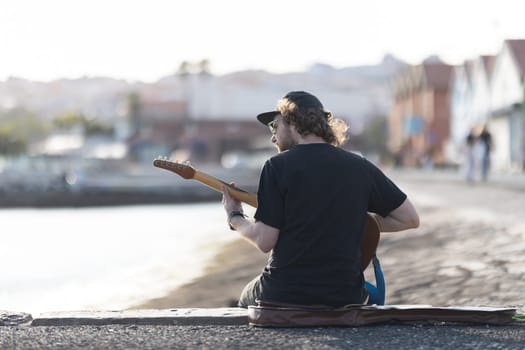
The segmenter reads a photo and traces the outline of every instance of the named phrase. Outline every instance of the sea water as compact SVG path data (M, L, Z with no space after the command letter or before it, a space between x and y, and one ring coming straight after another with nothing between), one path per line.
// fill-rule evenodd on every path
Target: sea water
M152 298L159 297L202 274L206 266L224 244L239 237L227 228L224 210L220 203L185 205L150 205L111 207L52 209L0 209L0 310L6 310L32 313L94 309L121 310Z

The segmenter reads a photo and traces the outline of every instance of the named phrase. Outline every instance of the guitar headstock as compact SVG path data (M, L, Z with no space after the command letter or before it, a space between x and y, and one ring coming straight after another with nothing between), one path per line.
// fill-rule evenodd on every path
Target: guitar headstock
M177 161L171 161L166 157L162 157L158 156L153 162L153 165L156 167L171 171L176 173L182 177L186 179L190 179L194 177L196 170L190 165L185 163L181 163Z

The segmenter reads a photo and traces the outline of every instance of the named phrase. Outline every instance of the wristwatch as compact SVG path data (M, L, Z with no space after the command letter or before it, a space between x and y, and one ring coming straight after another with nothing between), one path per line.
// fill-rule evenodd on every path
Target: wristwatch
M228 224L231 230L235 230L235 228L231 225L231 221L233 217L237 216L241 216L245 218L246 218L246 216L243 212L239 211L233 211L229 213L228 218Z

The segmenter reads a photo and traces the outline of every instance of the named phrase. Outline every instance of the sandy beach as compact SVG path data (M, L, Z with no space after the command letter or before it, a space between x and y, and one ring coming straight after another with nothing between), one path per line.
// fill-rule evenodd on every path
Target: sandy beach
M525 290L525 224L519 213L525 193L487 185L470 186L460 183L405 181L399 179L399 184L412 198L420 213L421 225L418 229L403 232L382 234L378 252L387 283L386 304L428 304L436 306L511 306L523 311ZM145 302L132 308L222 307L234 305L243 287L262 270L268 257L242 238L226 245L218 255L210 262L205 275L173 291L164 297ZM374 283L371 267L365 271L366 279Z
M240 238L235 241L226 244L209 264L204 275L187 284L175 289L166 296L148 301L133 307L133 309L148 308L170 308L201 307L220 307L235 306L238 298L245 284L260 273L265 265L268 255L261 252L244 239Z

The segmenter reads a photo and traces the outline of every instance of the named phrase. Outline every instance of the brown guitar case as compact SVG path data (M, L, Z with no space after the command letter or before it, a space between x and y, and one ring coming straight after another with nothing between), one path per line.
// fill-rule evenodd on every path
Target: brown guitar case
M507 325L515 322L516 309L512 308L477 307L435 307L428 305L349 305L339 308L332 308L320 306L310 306L259 302L259 304L248 308L248 320L250 325L261 327L307 327L330 326L346 326L351 327L377 324L396 323L439 324L443 323L456 324L474 324Z

